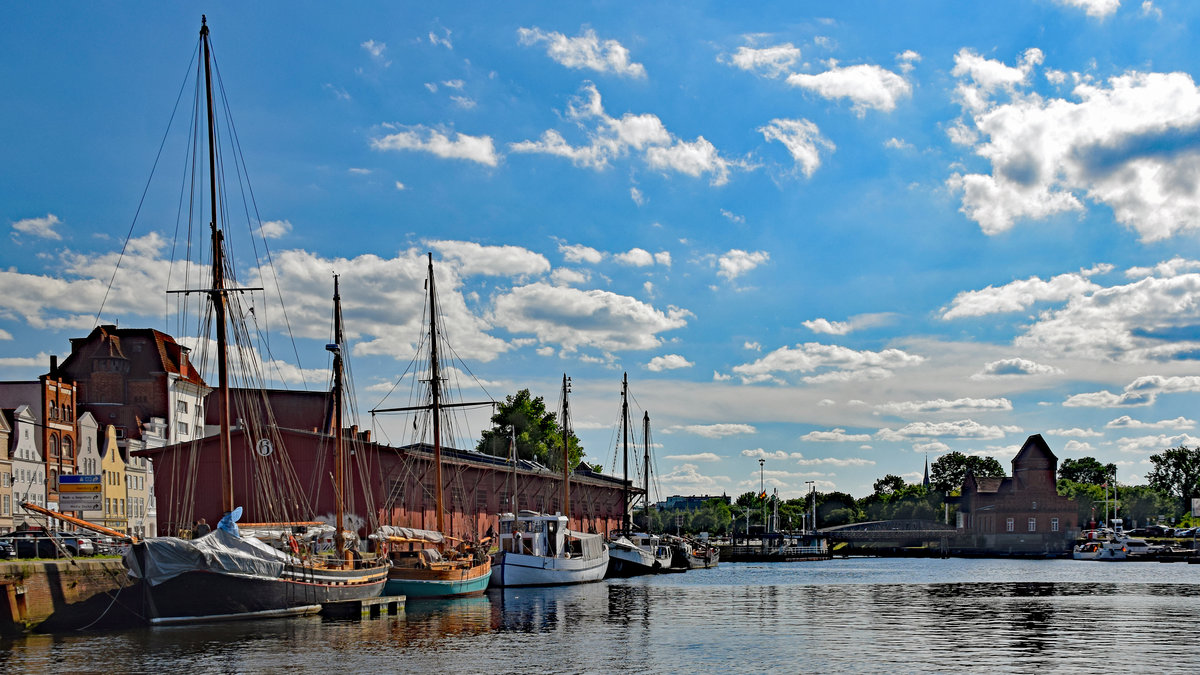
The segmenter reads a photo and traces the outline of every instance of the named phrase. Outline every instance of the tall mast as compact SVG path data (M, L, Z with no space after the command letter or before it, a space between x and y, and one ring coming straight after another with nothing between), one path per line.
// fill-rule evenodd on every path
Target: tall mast
M564 372L562 388L562 427L563 463L563 513L567 518L568 528L570 524L570 492L569 477L571 471L569 453L570 438L571 434L568 395L570 391L570 379Z
M226 314L226 296L224 286L223 236L218 226L218 204L216 170L216 145L209 37L206 17L202 15L201 41L203 46L207 111L210 194L213 281L212 288L209 292L215 315L218 365L218 385L219 435L222 511L228 513L234 509L230 421L230 399L228 379L228 368Z
M631 530L631 520L629 512L630 497L629 484L628 457L629 423L628 397L627 393L628 385L627 372L623 375L622 398L622 414L623 448L624 479L622 484L623 502L622 529L627 532Z
M644 411L644 463L643 467L644 477L644 507L646 527L646 531L649 532L650 519L649 512L649 486L650 464L650 419L647 411Z
M440 427L440 382L439 359L437 345L437 328L436 292L433 272L432 253L428 254L428 269L430 313L430 365L431 407L433 418L434 459L436 484L435 493L437 531L451 535L444 528L444 496Z
M333 399L331 424L334 442L335 523L336 529L334 538L339 560L345 558L344 522L345 468L342 425L343 397L343 363L341 349L343 338L341 319L340 296L337 274L334 278L334 344L327 345L327 349L333 353Z

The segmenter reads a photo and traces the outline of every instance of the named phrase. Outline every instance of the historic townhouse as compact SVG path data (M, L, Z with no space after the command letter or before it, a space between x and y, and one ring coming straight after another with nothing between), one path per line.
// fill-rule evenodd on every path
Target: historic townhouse
M12 464L13 488L13 516L15 529L20 529L35 523L19 505L23 500L42 507L46 507L46 466L37 441L38 421L27 404L14 408L3 408L2 413L10 430L8 449L8 456Z
M46 479L44 488L47 508L58 510L58 475L76 473L77 441L76 416L77 412L76 389L70 378L63 375L58 366L57 357L51 356L50 372L33 382L0 382L0 406L12 408L22 405L28 405L37 422L36 441L44 462L43 473Z
M13 519L12 462L9 456L10 427L6 416L0 413L0 467L0 534L7 534L13 530Z

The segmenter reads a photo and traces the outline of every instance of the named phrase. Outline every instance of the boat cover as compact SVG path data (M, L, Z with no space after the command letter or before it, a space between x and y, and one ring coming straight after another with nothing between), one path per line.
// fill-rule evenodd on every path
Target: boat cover
M144 580L151 585L157 585L187 572L202 571L224 574L278 578L291 557L253 538L243 539L221 529L214 529L210 534L191 540L169 537L149 538L128 549L122 559L131 577ZM139 564L136 553L139 548L144 551L144 568Z
M398 538L435 543L442 543L445 538L442 533L435 531L389 525L380 525L377 531L377 535L372 535L372 538L378 538L377 536Z
M567 530L567 535L580 541L583 558L588 559L593 559L603 557L605 550L603 536L599 534L584 533L571 530Z

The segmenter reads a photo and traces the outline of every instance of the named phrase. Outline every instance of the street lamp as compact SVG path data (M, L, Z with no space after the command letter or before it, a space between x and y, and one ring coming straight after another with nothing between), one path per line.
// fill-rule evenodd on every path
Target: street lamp
M815 481L811 480L805 482L810 488L810 492L812 496L813 503L812 504L812 520L811 527L814 534L816 530L816 518L815 485Z
M760 499L762 499L763 518L764 534L766 531L766 504L765 493L764 472L765 458L759 458L760 470Z

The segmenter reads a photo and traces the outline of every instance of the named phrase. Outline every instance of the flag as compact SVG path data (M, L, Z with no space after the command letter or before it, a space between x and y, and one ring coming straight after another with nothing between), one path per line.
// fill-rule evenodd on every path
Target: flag
M765 499L767 495L767 494L764 490L759 496L758 498L761 499Z

